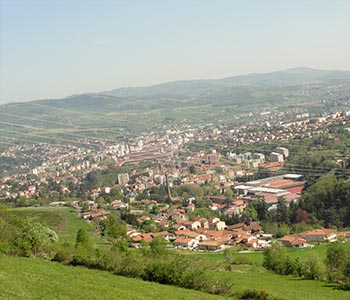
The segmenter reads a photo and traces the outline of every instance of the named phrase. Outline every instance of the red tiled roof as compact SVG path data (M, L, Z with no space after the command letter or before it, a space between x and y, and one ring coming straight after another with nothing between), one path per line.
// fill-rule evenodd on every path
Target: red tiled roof
M187 236L193 238L197 237L199 234L199 233L192 231L188 229L184 229L186 230L180 230L175 232L175 235L178 236Z
M328 235L332 233L334 233L337 231L334 229L316 229L312 231L307 231L299 234L302 236L319 235Z
M302 238L297 238L293 240L292 239L291 244L295 246L298 245L306 243L306 240Z
M290 243L290 244L295 246L298 245L303 244L307 242L306 240L298 236L285 236L281 238L280 241Z
M138 236L132 237L132 239L133 241L138 242L142 240L142 236L140 235L136 235Z
M185 244L187 245L194 239L190 238L178 238L173 242L176 243L181 244Z
M265 163L263 166L266 168L271 168L283 166L284 163L282 162L268 162L270 163Z
M288 188L285 190L293 194L299 194L303 191L304 187L305 186L298 186L296 187Z
M237 206L245 205L245 202L242 200L236 200L232 203Z
M257 231L262 230L262 228L259 224L255 223L256 224L252 224L246 227L246 230L252 230Z
M206 232L208 230L205 228L200 227L196 229L196 230L197 233L201 233L202 234Z
M168 231L161 231L163 232L153 233L154 238L155 237L163 237L168 235L169 234Z
M221 243L217 241L208 240L206 241L200 242L199 245L202 246L217 246L217 247L221 245Z
M143 240L148 243L152 241L153 239L152 234L150 233L145 233L147 234L143 234L141 235Z
M231 230L244 228L246 227L245 223L237 223L239 224L235 224L228 226L228 229Z
M253 244L258 242L258 239L257 238L253 238L253 239L247 242L246 245L250 246L253 245Z
M290 180L282 179L280 180L276 180L271 182L266 186L273 188L277 188L282 186L289 185L295 183L295 181L294 180Z

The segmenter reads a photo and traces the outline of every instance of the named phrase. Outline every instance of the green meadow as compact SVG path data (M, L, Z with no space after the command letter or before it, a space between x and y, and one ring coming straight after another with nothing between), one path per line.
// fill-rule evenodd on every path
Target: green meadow
M123 277L114 275L109 272L89 269L84 267L79 267L67 266L57 263L35 258L22 258L16 257L0 256L0 299L5 300L31 300L35 299L56 300L120 300L154 300L158 299L177 300L185 299L200 300L229 299L229 298L181 288L142 281L142 280Z

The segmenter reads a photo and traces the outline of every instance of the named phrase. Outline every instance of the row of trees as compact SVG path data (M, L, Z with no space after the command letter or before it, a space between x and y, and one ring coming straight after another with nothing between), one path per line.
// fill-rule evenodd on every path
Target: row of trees
M325 279L342 284L344 288L350 288L350 241L342 241L334 243L328 245L326 256L324 263L327 269L326 274L322 273L321 261L317 255L313 255L311 254L304 259L297 258L294 260L290 258L287 254L285 247L277 243L275 243L264 251L264 257L263 266L267 269L282 275L294 275L308 279Z

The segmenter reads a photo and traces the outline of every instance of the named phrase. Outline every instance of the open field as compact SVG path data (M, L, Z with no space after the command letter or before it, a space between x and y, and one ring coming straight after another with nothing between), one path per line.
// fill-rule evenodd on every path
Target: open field
M266 271L262 271L259 267L255 273L251 270L247 271L233 269L231 272L221 271L211 271L213 276L219 280L225 278L227 278L232 281L235 292L240 292L246 289L265 290L272 296L278 299L291 300L348 300L350 297L350 291L341 290L335 285L334 285L319 281L305 280L290 276L277 275Z
M324 243L319 245L315 245L315 247L311 249L306 249L286 248L287 255L294 260L298 257L301 259L305 259L309 256L317 256L322 264L326 257L327 243ZM256 252L251 252L243 253L237 252L231 254L232 258L237 258L244 257L248 262L257 266L262 266L263 262L263 251L258 251ZM187 254L218 262L225 262L225 257L223 252L218 253L204 252L190 252Z
M7 300L24 300L29 299L62 300L66 299L83 300L115 300L150 300L163 299L170 300L189 299L194 300L229 299L223 297L211 295L196 291L147 282L140 280L117 276L105 271L92 270L82 267L77 267L67 266L52 262L39 259L0 256L0 299Z
M241 292L246 289L264 290L274 297L287 300L289 299L294 300L305 299L309 300L350 299L350 291L346 291L342 290L336 285L320 281L306 280L296 277L273 274L262 267L263 259L263 252L241 253L233 253L232 258L244 258L250 264L245 264L230 265L230 271L227 271L228 264L223 253L193 252L181 252L185 255L192 255L195 257L199 257L219 266L219 270L211 271L211 276L219 280L225 278L232 282L235 292ZM326 256L327 244L316 245L313 249L287 249L287 255L294 260L298 257L302 260L315 255L319 258L321 271L325 272L324 260Z

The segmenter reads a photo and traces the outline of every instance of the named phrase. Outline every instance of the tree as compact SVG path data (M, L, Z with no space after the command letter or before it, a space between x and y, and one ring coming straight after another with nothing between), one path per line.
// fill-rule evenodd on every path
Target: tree
M299 223L307 223L309 216L307 212L308 211L303 210L299 208L298 208L296 212L296 222Z
M317 255L309 255L303 262L302 272L302 276L303 276L307 279L313 280L318 279L320 272L320 268L319 259Z
M92 249L93 245L93 243L91 237L90 237L85 229L80 228L77 233L76 240L76 247L77 249L80 245L81 246L87 249Z
M160 237L156 237L151 241L150 246L151 253L155 255L159 255L163 256L169 253L167 251L166 248L166 244L167 244L164 238Z
M329 279L334 279L334 277L339 277L341 272L344 268L344 264L346 260L347 250L345 246L346 245L339 242L337 242L329 245L328 246L326 256L326 263L328 275Z
M189 168L189 170L191 174L195 174L196 173L196 169L194 165L191 165Z
M329 246L327 250L326 263L328 274L329 279L336 281L341 283L348 288L350 287L350 241L337 241L339 242L333 243Z
M57 240L57 234L53 231L49 229L41 223L39 222L37 218L31 217L26 217L24 218L15 218L15 224L16 230L14 234L13 241L15 247L22 252L23 255L27 256L31 254L37 255L47 251L49 245L52 240Z
M264 252L264 256L263 265L266 269L270 270L276 273L286 275L294 273L295 269L295 267L293 263L290 259L286 254L285 248L281 245L277 243L273 243L271 247L267 248Z
M257 213L257 219L261 221L263 221L267 220L268 216L268 207L266 202L264 201L255 201L250 204L255 208L255 209Z
M125 223L114 215L110 214L108 217L100 221L100 224L102 231L104 234L116 239L120 237L126 237L127 228Z
M288 208L285 203L285 201L283 197L280 197L278 200L278 205L275 218L276 222L289 222L288 213Z
M194 197L197 199L199 199L203 197L204 193L203 189L199 186L195 184L183 184L173 189L178 193L176 194L181 195L186 192L189 197Z
M88 173L86 177L86 185L88 189L96 188L98 186L99 180L97 173L97 171L92 171Z
M226 203L230 203L232 201L234 194L234 193L231 188L227 188L225 192L225 198L226 196L225 201Z
M257 212L254 206L252 205L250 205L243 211L242 216L246 218L251 218L253 220L257 220L258 216Z

